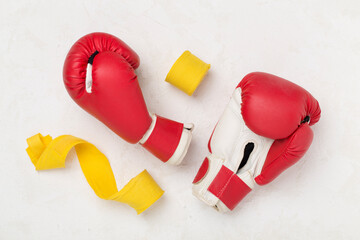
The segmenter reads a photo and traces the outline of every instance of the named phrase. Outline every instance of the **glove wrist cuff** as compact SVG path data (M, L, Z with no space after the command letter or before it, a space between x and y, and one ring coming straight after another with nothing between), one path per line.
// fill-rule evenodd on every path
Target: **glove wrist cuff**
M238 175L223 164L224 160L215 156L211 155L205 159L196 176L193 183L193 194L207 204L214 207L221 212L225 212L234 209L239 202L251 191L254 186L253 178L249 172L242 173L241 175Z
M191 132L193 128L193 124L184 124L174 121L155 115L152 116L153 120L149 129L144 136L140 141L144 148L160 159L161 161L176 165L180 164L187 152L192 136Z

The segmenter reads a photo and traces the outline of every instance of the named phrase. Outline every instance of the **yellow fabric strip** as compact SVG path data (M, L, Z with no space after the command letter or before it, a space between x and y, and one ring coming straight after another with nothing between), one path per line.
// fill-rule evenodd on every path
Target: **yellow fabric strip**
M189 51L185 51L176 61L170 70L166 77L165 81L170 83L186 93L191 96L198 86L202 81L204 77L210 68L210 64L204 62Z
M113 200L127 204L136 210L138 214L144 211L162 196L164 192L158 185L147 171L145 170L131 180L119 191L118 191L114 175L109 162L105 155L98 150L95 146L88 142L79 138L69 135L63 135L53 139L48 135L44 137L39 133L27 139L28 147L26 150L32 162L37 170L42 170L65 167L65 160L69 151L74 147L76 151L83 173L96 195L105 200Z

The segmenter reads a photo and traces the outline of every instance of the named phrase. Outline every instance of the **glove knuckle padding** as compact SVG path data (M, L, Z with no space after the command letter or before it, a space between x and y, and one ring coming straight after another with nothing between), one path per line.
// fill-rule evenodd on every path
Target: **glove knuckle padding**
M318 102L306 90L295 84L287 80L270 74L257 72L249 74L242 80L238 86L242 88L242 104L241 111L246 125L254 132L262 136L274 139L280 139L285 138L292 134L298 127L300 123L306 116L310 116L310 126L318 121L320 117L320 108Z
M285 170L289 167L296 163L306 152L310 146L312 142L313 138L313 132L307 123L303 123L292 135L285 139L275 140L270 149L268 153L263 167L260 175L255 178L256 184L263 185L268 183L273 180Z
M96 52L102 53L107 51L116 53L120 55L135 69L139 66L140 62L138 55L131 49L128 45L118 38L112 35L104 33L93 33L86 35L77 41L71 48L66 58L64 66L63 71L64 82L67 89L72 98L80 98L85 91L86 69L90 56Z

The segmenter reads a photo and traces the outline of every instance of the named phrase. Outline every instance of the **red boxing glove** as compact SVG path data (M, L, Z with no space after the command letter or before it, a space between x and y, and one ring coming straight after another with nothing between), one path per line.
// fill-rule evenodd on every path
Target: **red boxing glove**
M85 36L80 39L73 45L68 54L64 63L63 76L64 81L67 91L76 103L81 107L106 125L122 138L131 143L140 143L149 151L164 162L177 165L180 164L186 153L191 140L193 124L184 124L167 119L153 114L149 114L134 70L139 66L139 57L133 50L122 41L114 36L104 33L93 33Z
M279 77L265 73L258 72L249 74L242 80L235 90L229 103L217 124L209 141L209 150L211 154L204 160L193 182L193 194L207 204L223 212L231 210L252 190L255 184L262 185L269 183L287 168L294 164L305 154L313 139L313 133L310 126L319 121L321 111L317 100L308 92L299 86Z

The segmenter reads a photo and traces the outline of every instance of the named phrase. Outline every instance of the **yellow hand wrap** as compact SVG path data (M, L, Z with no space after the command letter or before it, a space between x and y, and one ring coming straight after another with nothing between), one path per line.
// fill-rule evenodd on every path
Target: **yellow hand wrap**
M74 146L84 175L97 196L106 200L114 200L120 202L126 203L136 210L138 215L149 207L162 196L164 192L157 184L148 172L145 170L131 180L119 191L118 191L114 175L109 162L105 155L98 150L95 146L88 142L76 137L69 135L63 135L58 137L53 140L51 136L48 135L44 137L39 133L27 139L28 147L26 150L32 162L37 170L42 170L65 167L65 161L67 154Z
M170 70L165 80L191 96L203 79L210 67L210 64L207 64L188 51L185 51L176 61Z

